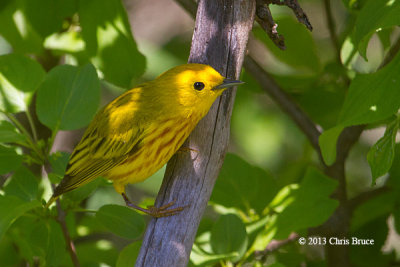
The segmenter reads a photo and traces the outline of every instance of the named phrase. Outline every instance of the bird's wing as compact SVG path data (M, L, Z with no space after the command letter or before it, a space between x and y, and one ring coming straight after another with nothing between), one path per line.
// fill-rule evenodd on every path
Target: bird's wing
M57 196L74 189L93 180L99 176L108 172L109 170L118 165L135 153L141 148L146 126L137 110L130 108L122 109L115 105L115 100L98 113L95 118L86 131L84 135L72 154L67 167L66 173L63 179L54 191L53 197Z

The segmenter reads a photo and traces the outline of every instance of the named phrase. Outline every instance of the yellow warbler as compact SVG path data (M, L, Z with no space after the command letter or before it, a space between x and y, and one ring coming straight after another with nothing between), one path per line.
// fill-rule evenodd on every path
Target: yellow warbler
M135 183L145 180L164 165L180 147L202 117L206 115L214 101L226 88L237 85L243 82L226 79L210 66L201 64L185 64L170 69L152 81L144 83L126 92L111 102L99 111L85 132L81 140L75 148L69 161L64 178L55 189L52 198L48 201L47 207L60 195L90 182L99 176L104 176L112 180L115 190L122 195L127 205L156 217L173 215L183 208L167 209L172 203L162 207L145 209L131 203L125 193L125 186L129 183Z

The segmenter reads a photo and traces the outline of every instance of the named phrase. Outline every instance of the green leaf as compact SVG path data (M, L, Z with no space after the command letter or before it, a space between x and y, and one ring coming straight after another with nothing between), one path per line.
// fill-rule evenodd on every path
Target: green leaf
M57 184L58 183L62 180L65 174L66 168L69 161L70 155L69 153L57 151L56 153L52 153L49 158L49 161L51 165L52 171L51 173L48 173L48 177L51 183Z
M3 79L7 80L11 85L15 89L24 92L34 92L43 80L46 74L44 70L40 64L34 60L28 57L18 54L13 53L0 56L0 71L2 75Z
M90 196L94 190L98 188L99 185L103 182L101 178L100 177L90 182L89 183L79 187L80 188L75 189L64 194L65 198L67 198L75 202L79 202L78 203Z
M276 267L297 266L301 266L304 262L308 262L307 254L298 247L297 242L293 242L288 244L283 248L285 249L278 249L274 254L277 263L278 264L274 265L268 267Z
M267 246L273 239L277 229L276 228L275 226L278 213L273 213L272 215L268 215L261 219L261 223L263 224L263 229L260 230L262 231L257 231L255 238L254 237L254 234L249 234L249 238L253 239L254 238L254 240L250 240L251 244L252 244L250 249L248 251L264 250ZM290 186L288 186L284 188L288 188Z
M389 171L390 176L390 180L387 182L389 183L391 184L389 185L397 190L400 190L400 178L399 180L400 174L400 144L398 143L396 144L395 145L395 150L393 162L391 167Z
M352 9L356 9L358 10L362 8L368 0L342 0L343 3L347 8Z
M46 262L48 266L56 266L65 265L65 260L67 252L66 245L63 233L60 225L54 220L49 220L48 223L49 230L48 237L48 247L46 250Z
M350 247L350 254L351 266L375 267L376 266L388 266L392 265L391 262L395 261L395 253L382 252L383 247L388 240L389 229L388 228L388 216L382 216L364 225L355 231L350 233ZM374 241L374 245L357 245L357 243L353 243L355 238L360 239L369 239Z
M389 191L389 192L379 195L365 202L360 205L354 210L353 215L351 222L351 228L350 226L351 231L356 231L360 227L380 217L385 216L385 217L393 211L396 203L397 193L393 191Z
M263 90L260 85L249 72L244 69L243 70L241 74L240 79L240 80L244 82L243 86L247 92L262 93L263 91Z
M22 156L16 153L14 148L10 148L0 145L0 174L5 174L17 169L21 164L22 162Z
M204 267L213 266L213 264L217 263L223 260L235 258L238 255L237 252L233 252L224 254L220 254L210 253L206 251L199 246L195 243L196 244L193 244L192 250L190 256L190 261L188 265L190 267Z
M310 72L318 72L321 67L317 53L316 46L310 32L301 24L290 17L277 18L277 25L278 23L277 31L285 37L286 48L284 51L278 48L270 39L260 27L254 27L253 32L256 38L262 41L268 48L279 60L284 62L291 66L296 67L296 70L304 70Z
M376 72L371 74L358 74L350 84L349 91L342 108L339 118L339 124L343 126L349 126L370 123L385 119L397 112L400 106L400 54L397 54L395 58L388 65Z
M77 10L77 0L56 0L58 1L50 0L19 0L20 5L23 6L23 11L27 19L32 26L39 35L44 38L53 33L62 31L64 20L70 18Z
M56 153L52 153L49 158L49 161L51 165L52 169L52 173L53 173L60 177L63 177L65 173L67 165L69 161L70 154L69 153L57 151Z
M307 158L302 158L298 161L290 162L286 162L285 167L284 169L280 171L278 175L279 179L277 179L278 187L281 188L290 184L296 183L300 181L303 178L306 171L309 165L309 159Z
M270 265L267 266L272 267L284 267L288 265L285 265L281 264L283 263L276 262L274 263L273 263Z
M88 124L92 119L97 110L100 99L100 86L96 71L91 64L80 67L76 67L68 65L57 66L49 72L45 80L38 90L36 110L40 121L53 130L71 130L80 128Z
M340 54L341 61L346 68L351 70L353 69L353 65L356 61L358 57L357 49L354 45L352 41L351 37L347 37L343 42L341 49Z
M114 247L113 243L108 240L103 239L95 242L83 242L77 245L76 248L78 256L79 261L81 264L81 266L91 266L95 267L99 266L115 266L117 259L118 255L118 251Z
M310 167L307 171L303 180L300 184L299 189L293 192L290 204L286 206L283 211L279 213L275 224L276 230L275 239L284 239L288 237L291 232L295 232L300 230L318 226L327 220L335 210L338 205L338 201L331 199L330 196L336 189L338 182L326 176L314 168Z
M68 32L64 32L56 33L50 36L45 40L44 45L46 49L51 49L61 53L68 53L76 55L76 53L80 53L84 51L85 49L85 44L83 40L82 39L81 34L80 32L72 31L66 31Z
M32 232L36 217L32 216L20 216L12 225L4 237L11 236L15 245L18 249L21 258L28 262L33 265L35 255L37 256L34 251L35 249L32 244L29 243L30 240L28 238Z
M81 228L85 230L84 233L89 235L94 233L103 232L107 231L107 230L100 222L96 217L97 216L84 216L79 220L79 224L78 228Z
M54 248L49 248L49 226L42 220L36 220L33 224L29 234L27 237L27 243L30 244L32 250L36 257L38 257L39 256L41 260L44 260L49 249L53 249Z
M26 139L26 137L20 133L14 125L7 121L4 120L0 121L0 143L15 143L24 142Z
M400 207L398 206L396 206L393 211L392 215L394 219L394 228L399 236L400 234Z
M134 242L130 244L126 246L125 246L119 254L116 264L116 267L121 267L134 266L141 247L142 242Z
M227 207L234 207L240 209L245 212L248 212L253 209L260 214L272 199L278 190L276 182L272 176L260 168L251 165L236 155L231 154L227 154L222 168L211 197L211 201L220 205Z
M43 80L45 73L40 64L30 58L17 54L8 54L0 56L0 110L14 113L26 110L31 101L34 92Z
M210 240L213 251L218 254L225 254L235 252L239 254L231 260L236 261L243 256L246 251L248 240L245 226L238 216L233 214L227 214L220 216L214 225L211 232L211 236Z
M18 262L19 264L21 260L21 255L17 251L17 247L16 249L15 244L12 239L5 236L0 241L0 261L2 265L2 266L9 267L18 266Z
M399 127L399 121L400 120L396 119L389 124L388 124L385 132L383 137L376 142L371 148L367 155L367 159L371 169L372 175L372 184L375 184L376 179L381 176L388 172L392 165L395 153L395 144L397 131Z
M295 197L299 188L299 184L291 184L282 188L277 194L269 206L270 208L279 213L283 211L286 208L293 202L295 201Z
M127 238L134 239L139 237L143 232L145 227L145 223L143 217L133 210L129 208L124 206L114 205L105 205L100 208L96 214L96 218L108 229L115 234Z
M375 0L373 1L368 1L364 7L363 7L358 15L355 27L353 39L354 46L359 48L358 49L361 55L366 59L366 45L373 34L378 30L389 27L394 26L400 25L400 2L395 0Z
M13 196L0 196L0 213L3 216L0 216L0 241L3 236L12 223L19 217L28 211L34 208L40 207L41 203L37 200L26 202L17 197Z
M21 0L17 1L8 1L3 7L0 11L0 25L3 27L0 27L0 34L10 43L13 48L13 51L21 53L42 53L42 44L43 40L36 30L34 28L31 23L27 17L24 8L26 2ZM40 8L44 8L41 5Z
M316 85L310 85L309 89L300 95L299 102L301 106L307 113L315 123L322 126L322 128L327 129L335 126L345 97L345 92L341 89L339 84L329 83L331 84L324 84L320 86Z
M386 50L391 47L391 36L393 32L393 28L392 27L390 28L383 29L377 32L377 35L383 47L383 50L387 51Z
M280 86L286 91L290 93L298 94L299 92L303 92L308 90L315 85L319 76L313 75L302 75L296 74L292 75L282 74L271 74L271 76L278 84ZM260 87L259 92L264 91ZM255 82L254 83L259 87L261 86Z
M132 35L126 12L120 0L80 0L79 5L79 14L83 38L86 44L86 50L93 64L102 71L106 80L121 87L130 88L132 79L143 74L145 67L145 58L138 50Z
M319 143L321 151L324 161L328 166L333 164L336 160L336 151L337 141L344 127L340 126L340 125L325 131L320 135L319 139Z
M43 52L43 39L52 33L62 31L64 25L64 31L69 25L63 24L64 20L73 15L77 8L77 1L73 0L60 0L56 1L52 0L14 0L7 3L2 3L2 8L0 8L0 23L3 27L0 28L0 34L6 38L8 42L12 45L15 51L23 53L39 53Z
M20 166L20 168L16 170L10 179L11 179L4 189L6 195L13 195L18 197L26 201L31 201L37 198L38 190L38 181L36 177L24 166Z

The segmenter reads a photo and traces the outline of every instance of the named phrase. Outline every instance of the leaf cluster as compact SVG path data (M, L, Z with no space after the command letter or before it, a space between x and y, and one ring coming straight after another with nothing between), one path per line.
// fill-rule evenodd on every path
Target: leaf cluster
M0 56L0 173L1 177L0 200L0 258L3 267L24 264L39 266L69 266L74 264L66 248L68 243L67 236L76 243L77 256L82 266L102 262L109 265L115 265L118 258L118 266L126 266L126 249L120 253L112 244L110 236L79 242L80 238L113 232L121 240L135 240L142 234L145 226L143 216L125 207L113 205L106 205L97 210L83 210L77 204L85 199L101 184L107 184L99 178L95 182L66 195L61 202L60 208L65 211L65 217L60 217L60 212L54 207L48 210L42 206L51 193L51 184L56 184L62 179L69 157L68 153L52 150L57 134L61 131L74 130L87 126L99 108L102 84L106 81L116 87L131 88L132 80L143 74L145 67L145 58L137 49L124 8L120 1L42 1L16 0L2 2L0 9L0 34L14 52ZM49 135L42 135L39 128L46 128L50 131ZM40 166L46 166L47 174L40 171Z

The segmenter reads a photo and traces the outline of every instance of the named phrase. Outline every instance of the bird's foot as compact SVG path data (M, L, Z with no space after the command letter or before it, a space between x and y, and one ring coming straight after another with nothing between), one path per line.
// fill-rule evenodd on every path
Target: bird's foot
M180 148L179 148L177 152L179 153L183 153L192 152L199 153L199 151L195 149L193 149L189 147L182 147Z
M126 195L125 193L121 193L124 199L127 206L136 209L156 218L172 216L177 214L183 210L186 206L169 209L167 209L175 204L175 200L169 203L158 208L153 205L149 206L147 206L147 209L145 208L140 207L132 203Z
M156 218L163 217L172 216L177 214L183 210L186 206L179 207L171 209L167 209L170 207L174 205L175 204L175 200L172 201L158 208L153 205L149 206L147 206L147 212L146 213L154 217L158 217Z

